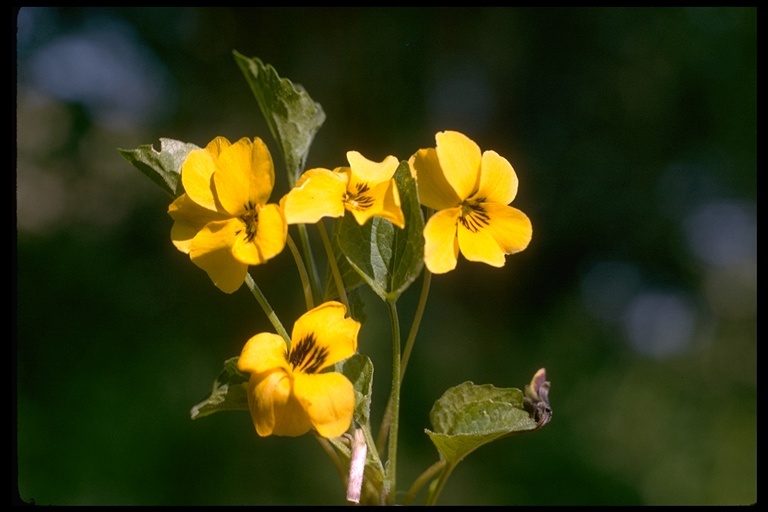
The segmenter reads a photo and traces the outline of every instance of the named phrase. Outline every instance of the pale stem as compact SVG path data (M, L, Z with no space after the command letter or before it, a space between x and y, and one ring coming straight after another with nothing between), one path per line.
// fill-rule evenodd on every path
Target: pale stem
M422 487L440 471L442 470L446 463L445 459L441 459L428 468L416 479L407 493L403 501L403 505L409 505L420 491Z
M328 234L322 219L320 219L317 224L321 239L325 248L330 269L331 270L340 300L349 312L349 306L344 284L338 266Z
M396 481L398 430L400 398L400 386L401 382L400 375L401 347L400 332L398 315L396 305L394 300L387 300L386 302L389 310L392 327L393 353L393 363L391 397L393 397L389 433L388 458L385 488L386 499L388 504L393 504L396 492Z
M323 449L328 455L332 461L344 483L346 484L347 477L347 473L343 463L335 450L332 445L328 440L324 438L319 435L315 434L315 437L318 441Z
M307 270L297 246L289 234L287 237L287 243L296 263L297 268L302 284L307 311L308 311L314 308L314 303L311 286Z
M447 464L442 468L442 470L439 479L435 486L436 487L431 488L426 501L426 505L435 505L439 496L444 488L446 482L450 476L454 468L456 467L455 464Z
M308 264L311 277L310 283L312 290L315 304L322 300L322 294L320 290L320 284L319 276L314 258L313 258L307 230L305 224L298 224L297 227L299 234L300 241L304 255L304 259Z
M272 324L279 335L285 340L289 349L291 341L290 337L278 318L276 314L270 305L258 286L253 279L249 272L246 272L245 282L264 311L269 320Z
M411 354L424 312L429 292L432 274L424 267L423 274L422 287L419 300L413 321L406 344L401 364L400 377L402 383L408 362ZM377 441L377 446L381 452L388 434L393 396L390 395L381 424Z

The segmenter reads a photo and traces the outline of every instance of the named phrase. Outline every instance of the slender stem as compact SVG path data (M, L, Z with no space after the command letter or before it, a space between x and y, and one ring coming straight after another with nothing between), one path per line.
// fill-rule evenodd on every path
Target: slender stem
M400 378L402 383L408 362L411 354L424 312L429 292L432 274L424 267L424 273L421 292L414 318L405 347L401 365ZM381 424L377 441L377 447L381 450L386 440L388 433L393 397L390 395Z
M402 360L400 377L401 381L404 377L407 366L421 322L429 293L432 274L424 267L423 274L422 287L420 296L414 318L405 347Z
M329 265L335 282L340 301L342 302L349 312L349 305L342 277L341 276L333 249L324 223L321 218L317 224L322 242L325 248Z
M324 450L332 461L338 472L343 482L343 484L346 488L347 483L346 482L348 477L347 472L338 454L328 440L316 434L315 437L318 441Z
M401 382L400 375L401 347L400 332L398 315L396 305L394 300L387 300L386 302L389 310L392 327L393 351L393 363L391 396L393 397L391 412L388 452L387 453L388 458L386 479L384 488L387 504L394 504L396 489L396 481L398 430L400 398L400 386Z
M441 459L433 464L422 473L414 482L403 500L403 505L410 505L410 504L425 484L437 474L437 472L442 470L446 463L445 459Z
M262 292L251 276L250 272L246 272L245 282L260 305L279 335L285 340L289 349L291 341L290 337Z
M322 294L320 290L320 282L316 264L312 254L307 230L305 224L297 224L302 250L304 253L304 259L308 264L311 277L310 283L312 290L315 304L322 301Z
M455 464L446 464L442 469L439 479L434 487L430 488L430 490L426 500L426 505L435 505L444 487L454 468L456 467Z
M307 311L311 310L314 306L314 302L312 293L312 289L306 267L297 246L289 234L287 237L287 244L294 258L302 284Z

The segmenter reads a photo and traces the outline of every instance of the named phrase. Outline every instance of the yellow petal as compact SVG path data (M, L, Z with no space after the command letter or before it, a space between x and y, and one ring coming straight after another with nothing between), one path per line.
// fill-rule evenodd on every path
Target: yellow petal
M424 261L429 271L435 274L441 274L452 270L456 267L459 248L457 237L457 225L460 212L460 208L451 208L437 212L429 218L424 229L425 246Z
M329 438L339 437L348 430L353 418L354 408L354 389L352 383L342 374L331 372L327 373L309 375L299 374L294 374L294 393L297 399L307 413L313 426L322 437Z
M268 149L260 138L255 138L252 143L248 138L243 138L221 151L216 162L216 171L213 177L217 197L224 209L234 216L238 216L251 206L267 204L274 184L274 169L272 159Z
M480 184L477 192L474 197L485 202L499 203L505 205L509 204L515 198L518 188L518 180L515 172L511 164L503 157L499 155L494 151L485 151L482 156L482 166L480 176Z
M238 359L237 366L240 371L253 374L265 372L279 368L288 369L288 365L286 357L286 343L279 335L271 333L260 333L250 338L246 343Z
M472 261L484 262L492 266L499 267L503 266L505 262L505 253L493 237L491 230L487 224L477 229L469 229L459 222L458 229L458 241L461 252L467 260Z
M354 206L348 201L346 205L347 209L352 213L359 225L365 224L373 216L385 218L402 229L405 225L405 221L400 202L400 197L396 184L393 179L375 186L362 194L356 199L362 204L370 205L366 207ZM359 201L362 197L363 201Z
M182 165L181 172L181 178L184 189L187 195L197 204L211 211L217 211L213 188L213 175L216 168L214 156L206 149L198 149L190 152Z
M242 227L242 223L238 218L225 221L210 222L198 232L189 245L191 260L198 266L207 272L209 276L216 286L227 294L237 291L244 281L248 265L236 260L232 254L232 245L238 232Z
M292 351L296 350L297 346L303 342L312 345L301 350L312 349L317 349L317 352L313 352L313 361L304 361L316 368L315 372L332 365L353 355L357 349L357 338L360 327L360 323L350 318L345 318L346 310L345 306L339 302L331 301L320 305L301 316L295 323L292 333ZM303 367L296 363L297 369Z
M317 168L306 171L298 180L296 186L283 197L281 204L288 224L297 224L301 223L310 224L318 222L322 217L340 217L344 215L344 197L346 192L348 177L347 173L334 172L327 169Z
M187 194L183 194L172 202L168 209L169 215L175 220L171 230L171 238L173 243L181 252L188 253L192 238L209 222L219 220L224 220L224 216L200 206L189 198Z
M484 203L483 205L490 219L489 227L491 235L504 253L509 254L513 254L524 250L528 245L532 237L532 227L530 219L521 211L513 207L505 205L490 203Z
M287 224L280 207L275 204L269 204L259 209L256 235L249 241L246 236L244 223L242 223L242 230L237 235L233 242L232 253L237 260L248 265L255 265L262 264L282 252L286 242L287 234Z
M368 159L356 151L347 151L347 157L352 173L352 177L350 185L354 185L358 182L366 183L372 186L388 181L393 177L396 170L399 165L399 160L394 156L388 156L380 162L376 162Z
M453 131L445 131L437 133L436 138L437 143L436 150L440 165L447 181L461 200L471 197L479 185L479 179L481 164L481 154L479 146L473 141L461 133Z
M418 186L419 199L421 204L436 211L458 206L461 200L446 179L434 148L420 150L412 156L409 162L412 174L415 174Z
M280 369L269 373L252 375L249 382L248 399L252 420L257 432L261 436L277 435L282 436L301 436L310 430L312 426L309 416L294 394L290 375Z
M207 144L205 149L213 156L214 160L216 160L222 151L231 145L231 143L226 137L220 136L216 136L212 141Z

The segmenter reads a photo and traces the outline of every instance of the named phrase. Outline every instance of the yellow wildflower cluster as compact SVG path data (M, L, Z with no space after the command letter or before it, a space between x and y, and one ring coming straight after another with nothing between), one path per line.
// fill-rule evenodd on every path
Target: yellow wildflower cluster
M280 254L286 245L288 224L314 224L324 217L341 218L348 210L360 226L373 217L380 217L403 229L406 224L394 175L400 161L392 155L377 163L352 150L346 153L349 166L309 169L300 176L295 186L276 203L269 203L275 180L273 159L261 138L243 138L234 143L218 136L204 148L190 152L181 167L181 179L185 192L171 204L168 211L174 222L171 233L173 244L208 274L216 287L229 294L242 286L249 266L262 264ZM436 134L436 148L419 149L407 162L418 185L419 202L433 212L424 227L424 263L429 271L438 275L455 269L460 251L466 259L500 267L505 264L505 255L525 250L532 236L531 222L523 212L508 205L517 194L518 180L511 163L494 151L481 152L477 144L460 132L446 131ZM277 435L298 436L314 428L323 437L338 437L351 425L354 406L354 391L348 379L339 373L322 371L356 353L359 323L346 316L346 308L339 302L327 302L302 315L294 325L290 349L278 334L259 333L247 341L237 364L241 371L250 373L248 399L255 429L260 436Z

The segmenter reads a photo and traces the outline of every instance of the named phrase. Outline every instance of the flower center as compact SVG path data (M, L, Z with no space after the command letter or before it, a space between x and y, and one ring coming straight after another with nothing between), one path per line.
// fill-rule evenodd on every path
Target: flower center
M245 206L244 204L245 213L239 217L243 222L245 226L245 238L246 242L251 242L255 237L257 233L258 221L258 209L256 204L255 206L250 200Z
M295 369L307 374L316 373L323 367L328 355L328 351L327 347L319 347L314 334L309 334L291 347L287 360Z
M483 198L475 201L469 202L466 201L461 204L461 214L459 218L459 221L465 228L474 233L478 232L481 229L489 224L489 216L482 204Z
M365 193L371 190L367 183L359 183L355 185L353 192L347 191L345 194L344 202L352 210L362 211L371 207L374 203L374 199Z

